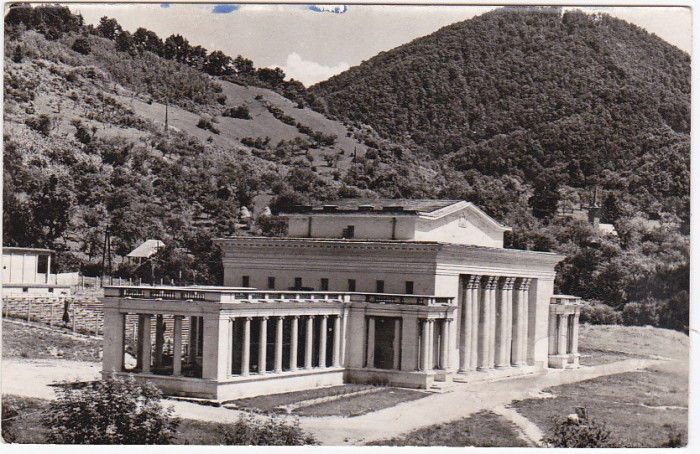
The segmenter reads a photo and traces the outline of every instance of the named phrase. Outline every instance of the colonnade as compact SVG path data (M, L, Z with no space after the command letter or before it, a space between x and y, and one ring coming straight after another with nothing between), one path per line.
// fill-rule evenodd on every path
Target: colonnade
M246 376L252 373L265 374L271 372L278 373L303 369L309 370L313 368L339 367L341 363L341 350L342 344L341 333L342 315L294 315L288 316L229 317L229 374ZM273 368L268 371L268 332L274 328ZM258 323L258 343L257 353L251 350L251 326L254 322ZM285 319L289 319L289 346L285 349ZM257 370L251 372L251 354L257 354ZM299 359L300 330L304 331L302 355ZM240 335L236 333L235 324L238 319L243 329ZM331 362L327 364L329 339L331 343ZM315 335L314 324L318 320L319 326L317 339ZM332 339L327 335L332 327ZM318 358L315 365L314 357ZM240 360L240 366L236 363Z
M575 297L558 296L554 296L550 305L549 320L549 367L558 368L565 368L569 365L575 367L579 366L578 337L580 310L579 298Z
M460 358L458 371L462 373L478 370L501 369L512 367L521 367L527 365L529 349L528 334L530 278L503 277L470 275L464 280L460 314L459 347Z
M448 370L450 363L450 346L449 344L451 319L431 319L427 318L421 320L420 370L425 371L429 371L436 368L444 370ZM440 333L438 338L437 333L438 328ZM439 339L439 345L435 344Z

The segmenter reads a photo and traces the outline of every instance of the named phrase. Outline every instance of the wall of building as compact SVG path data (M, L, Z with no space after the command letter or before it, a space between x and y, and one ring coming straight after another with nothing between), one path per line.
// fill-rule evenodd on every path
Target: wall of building
M38 254L34 253L11 253L7 254L3 254L3 265L2 280L3 284L12 283L45 283L45 275L40 275L43 280L39 280L37 272L38 262Z
M282 290L293 288L297 277L302 277L302 286L321 291L321 278L329 279L329 291L349 291L348 280L353 278L356 283L355 292L377 292L377 280L384 280L384 293L406 293L406 281L413 282L414 294L435 294L434 263L428 250L422 251L396 248L390 253L383 249L355 243L346 243L342 248L332 244L319 243L313 247L306 247L302 244L283 248L273 247L237 246L224 256L224 286L242 286L244 276L249 276L249 286L264 289L268 287L268 277L275 277L275 289Z
M468 208L460 211L443 217L438 219L417 219L416 224L415 241L435 241L447 243L503 248L503 232L488 225L483 222L473 213Z
M415 216L403 215L394 216L366 214L362 215L344 214L325 214L319 213L311 215L289 215L289 221L288 236L300 238L342 238L344 230L350 225L354 226L354 238L367 239L392 239L392 232L394 232L394 239L401 240L413 240ZM311 235L309 235L309 217L313 218L311 224Z

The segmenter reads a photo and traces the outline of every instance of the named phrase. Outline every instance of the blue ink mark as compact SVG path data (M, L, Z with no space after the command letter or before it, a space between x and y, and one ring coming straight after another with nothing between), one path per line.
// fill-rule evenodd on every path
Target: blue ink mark
M213 8L212 13L219 14L227 14L235 11L239 9L239 6L234 4L218 4Z
M170 4L168 3L163 3L159 6L161 6L161 8L169 8L170 6Z
M348 9L346 5L311 5L308 9L315 12L325 12L339 14L345 13Z

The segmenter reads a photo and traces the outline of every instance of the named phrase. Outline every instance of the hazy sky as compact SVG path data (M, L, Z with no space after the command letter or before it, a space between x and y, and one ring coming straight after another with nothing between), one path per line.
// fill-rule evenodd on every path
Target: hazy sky
M302 81L307 86L341 72L377 54L431 33L444 26L476 16L494 8L487 6L321 5L149 4L112 4L69 4L74 11L80 11L88 23L96 24L102 16L114 17L123 28L132 32L141 26L154 31L162 38L178 32L194 45L199 44L211 51L220 50L231 56L242 55L253 60L257 67L280 66L288 76ZM602 11L633 23L646 29L687 52L691 49L691 15L689 7L606 7L602 8L578 8L587 11Z

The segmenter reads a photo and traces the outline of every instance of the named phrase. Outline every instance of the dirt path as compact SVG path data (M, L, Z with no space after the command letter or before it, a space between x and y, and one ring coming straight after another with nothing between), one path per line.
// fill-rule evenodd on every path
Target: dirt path
M645 368L664 362L660 360L640 359L629 360L572 370L559 371L551 370L544 374L487 383L459 384L452 391L397 405L393 407L353 418L336 417L300 418L300 427L311 433L325 445L358 445L371 441L389 438L430 425L449 422L466 417L481 410L489 410L506 405L514 400L535 397L544 388ZM42 360L2 359L2 392L32 397L53 398L53 390L49 383L66 379L89 380L99 378L100 363L94 363L60 360ZM173 405L176 415L185 418L216 422L234 422L241 413L221 407L211 407L188 402L168 400L166 404Z

